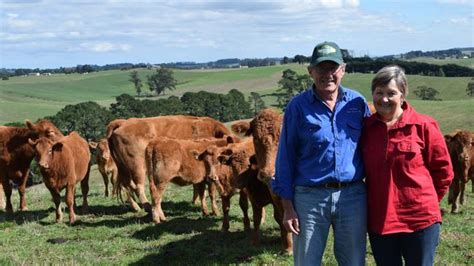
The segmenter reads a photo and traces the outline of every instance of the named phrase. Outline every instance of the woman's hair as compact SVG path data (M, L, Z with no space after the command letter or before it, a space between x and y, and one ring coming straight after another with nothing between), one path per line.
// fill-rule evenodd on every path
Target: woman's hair
M404 70L404 69L397 65L390 65L384 67L378 71L372 81L371 89L372 95L377 87L385 86L392 80L394 80L398 88L404 97L405 99L408 94L408 85Z

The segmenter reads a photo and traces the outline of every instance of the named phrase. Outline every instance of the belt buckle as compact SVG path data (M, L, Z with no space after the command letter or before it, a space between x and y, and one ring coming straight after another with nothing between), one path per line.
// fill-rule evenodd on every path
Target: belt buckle
M340 182L331 182L329 183L325 183L324 186L326 188L342 188L344 184Z

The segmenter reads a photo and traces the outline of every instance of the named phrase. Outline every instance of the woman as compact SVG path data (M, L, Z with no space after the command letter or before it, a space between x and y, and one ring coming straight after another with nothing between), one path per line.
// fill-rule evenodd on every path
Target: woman
M368 215L369 237L375 260L378 265L402 265L402 257L406 265L432 265L439 237L441 218L439 204L448 189L453 177L452 165L444 139L435 120L425 115L419 114L406 101L408 89L405 73L399 66L388 66L381 69L373 79L371 89L376 113L364 121L363 135L361 140L368 192Z

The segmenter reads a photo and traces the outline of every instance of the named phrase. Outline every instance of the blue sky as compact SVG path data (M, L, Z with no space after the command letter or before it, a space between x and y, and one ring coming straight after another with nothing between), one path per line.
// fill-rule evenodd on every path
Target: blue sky
M474 46L474 0L274 0L256 1L240 0L218 1L196 0L175 1L127 0L0 0L0 68L52 68L74 66L78 64L146 63L157 63L186 61L205 62L226 58L255 58L293 56L297 54L310 55L314 46L321 41L335 41L342 47L353 52L355 56L377 56L403 53L413 50L429 51Z

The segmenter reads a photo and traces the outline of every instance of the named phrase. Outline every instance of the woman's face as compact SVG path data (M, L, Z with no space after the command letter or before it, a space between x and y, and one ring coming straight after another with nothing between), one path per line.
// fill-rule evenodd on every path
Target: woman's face
M374 106L377 112L378 113L383 116L393 116L397 111L402 109L402 104L404 100L404 97L402 93L398 88L394 80L391 80L386 86L382 86L376 87L373 93L373 98Z

